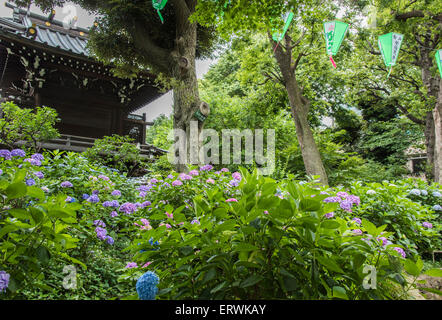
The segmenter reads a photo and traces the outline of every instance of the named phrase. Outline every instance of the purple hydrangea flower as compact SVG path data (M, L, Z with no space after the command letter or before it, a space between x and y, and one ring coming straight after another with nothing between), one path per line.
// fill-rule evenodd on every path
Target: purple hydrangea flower
M140 192L138 196L141 198L145 198L147 195L147 193L143 191L141 192Z
M154 184L158 183L158 180L154 178L150 180L151 185L152 184Z
M337 195L337 197L343 198L345 199L349 196L348 193L344 192L339 192L335 195Z
M180 179L184 181L187 180L191 180L192 178L191 176L183 173L182 172L179 176L179 180Z
M100 227L97 227L95 230L96 234L99 239L104 241L106 239L107 231L104 229Z
M174 177L174 176L170 174L166 177L169 179L173 179Z
M232 177L234 180L241 181L242 179L241 174L238 172L234 172L232 175Z
M233 187L238 187L239 185L239 181L234 179L230 181L229 184Z
M34 172L34 174L37 178L42 179L44 178L44 174L42 172L38 171L39 172Z
M112 237L108 236L106 236L106 238L105 238L107 243L111 245L115 244L114 243L114 239Z
M199 174L200 173L196 170L191 170L189 173L190 176L198 176Z
M106 224L101 220L94 220L93 225L96 226L103 227L101 228L106 228Z
M24 160L24 162L28 162L32 165L37 166L41 166L41 161L36 159L28 158Z
M223 168L222 167L221 172L226 172L224 173L229 172L229 169L227 168Z
M150 201L146 201L142 203L142 207L144 208L151 205L151 202Z
M44 156L42 154L36 153L32 155L31 158L35 160L42 161L44 160Z
M110 181L110 178L104 175L99 175L98 178L105 181Z
M65 200L65 202L71 203L73 199L72 197L68 196L67 197Z
M120 206L119 210L120 212L124 212L126 214L131 214L138 210L136 205L132 203L127 202Z
M195 219L193 220L192 220L191 224L198 224L199 226L200 222L196 219Z
M433 228L433 225L431 223L427 222L423 222L422 225L422 226L426 228L431 228L429 229Z
M138 267L137 263L133 262L131 262L127 264L126 267L127 269L136 268Z
M1 150L0 151L0 157L4 158L6 160L10 160L12 157L11 152L9 150L3 149Z
M323 200L323 201L327 203L338 203L342 200L338 197L329 197Z
M26 156L25 150L24 152L22 149L15 149L11 151L11 156L14 157L20 157L22 158Z
M361 219L356 217L356 218L351 219L357 223L357 224L361 224L362 223Z
M110 194L113 196L121 196L121 192L119 190L115 190Z
M346 200L351 202L353 204L359 206L360 204L360 198L357 196L353 195L349 195Z
M87 194L83 194L82 197L83 200L87 200L89 197L89 195Z
M96 203L100 202L100 201L99 197L95 194L91 195L87 200L87 201L92 203Z
M351 201L347 200L343 200L340 204L341 209L345 210L349 212L351 212L351 210L353 203Z
M119 215L118 214L116 211L112 211L110 214L111 217L113 218Z
M362 235L363 234L362 230L358 229L354 229L353 232L355 235Z
M68 181L65 181L60 184L62 188L68 188L73 187L73 184L72 183Z
M206 180L206 183L215 184L215 180L210 178Z
M142 185L140 186L135 190L142 192L146 192L150 191L151 187L146 185Z
M119 202L117 200L113 200L111 201L106 201L103 203L103 207L112 207L116 208L120 206Z
M176 180L172 182L172 186L181 186L182 184L182 182L180 180Z
M403 258L406 258L406 256L405 252L402 248L398 247L394 247L393 249L398 252L398 253L402 255Z
M0 292L5 292L9 285L10 275L4 271L0 271Z
M32 186L36 184L35 180L31 178L26 180L26 185L28 186Z
M1 168L0 170L0 175L4 174L3 173L3 170Z
M213 166L209 164L205 165L200 168L200 171L211 171L213 168Z
M98 190L93 190L92 193L93 195L97 195L101 192Z
M331 212L324 215L324 217L328 219L330 219L334 217L334 212Z

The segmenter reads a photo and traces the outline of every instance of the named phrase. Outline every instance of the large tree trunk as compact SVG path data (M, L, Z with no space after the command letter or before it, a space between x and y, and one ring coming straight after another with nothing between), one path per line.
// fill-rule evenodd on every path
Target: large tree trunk
M427 165L430 171L426 173L427 179L429 180L434 179L434 167L435 135L435 131L434 120L432 112L428 112L425 118L425 128L424 132L426 149Z
M286 89L288 94L293 119L295 124L297 136L301 151L307 175L319 175L321 183L328 186L328 179L320 154L319 150L314 139L313 133L308 122L308 115L310 107L310 102L303 96L295 76L295 69L292 65L292 59L291 50L284 49L279 46L275 51L275 56L281 71ZM286 48L291 47L291 38L286 34ZM274 43L271 39L271 43L274 44Z
M190 23L188 18L195 9L194 7L187 11L177 9L177 37L175 41L175 49L171 54L173 63L171 72L173 80L174 114L174 130L183 130L186 134L187 141L179 141L187 144L185 149L187 149L186 162L180 161L175 165L175 169L179 172L183 172L187 171L187 164L198 164L198 149L199 143L198 138L203 126L202 122L193 117L195 113L199 108L201 102L199 98L198 85L196 73L196 65L197 27L197 23ZM191 121L197 121L198 132L193 136L197 141L191 141L190 126ZM178 155L179 145L175 145L175 155Z
M433 110L434 128L435 136L434 159L434 181L442 184L442 81L440 81L438 98L436 106Z

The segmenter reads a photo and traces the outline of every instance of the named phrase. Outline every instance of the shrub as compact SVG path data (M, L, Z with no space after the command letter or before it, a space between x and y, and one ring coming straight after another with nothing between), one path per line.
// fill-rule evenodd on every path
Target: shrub
M34 148L37 152L40 148L39 143L56 138L60 135L54 126L59 120L56 110L46 107L37 107L35 111L31 109L23 109L17 106L12 102L6 102L1 104L1 110L3 114L2 118L0 118L0 143L9 147L12 148L20 141L25 141L27 146Z
M117 169L117 170L127 172L128 176L133 175L137 169L142 169L143 165L143 161L140 155L140 151L133 142L134 140L127 136L112 135L94 141L94 146L83 153L85 157L94 162L102 165Z
M389 237L393 233L385 231L388 225L377 226L367 220L362 220L360 226L349 217L332 217L340 204L324 201L328 196L314 182L301 184L290 181L277 182L269 178L260 177L243 172L243 179L238 187L227 188L219 182L211 188L200 189L200 193L193 197L193 204L175 207L170 203L164 206L152 204L149 214L148 228L137 228L132 244L128 249L133 253L133 258L121 279L133 284L147 270L154 270L160 277L160 297L168 299L377 299L392 298L391 287L394 282L406 287L402 265L416 277L422 268L421 261L406 260L403 246L399 244L385 243L382 237ZM377 290L367 290L363 288L365 266L374 266L377 271ZM194 183L193 179L176 185L178 197L181 193L184 199ZM201 181L214 176L200 171L197 181ZM155 188L152 196L159 198L158 192L164 193ZM225 174L225 180L231 179L230 174Z

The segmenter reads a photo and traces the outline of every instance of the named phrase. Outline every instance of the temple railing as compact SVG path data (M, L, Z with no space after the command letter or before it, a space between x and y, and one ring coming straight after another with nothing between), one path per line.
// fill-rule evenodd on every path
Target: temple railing
M77 136L62 134L59 138L50 140L44 143L40 143L39 146L44 149L55 150L63 150L68 151L83 152L92 147L96 139L93 138ZM163 150L152 145L144 144L137 144L137 146L140 150L140 155L144 158L152 159L156 157L167 153L167 151ZM18 145L22 145L26 142L19 142Z

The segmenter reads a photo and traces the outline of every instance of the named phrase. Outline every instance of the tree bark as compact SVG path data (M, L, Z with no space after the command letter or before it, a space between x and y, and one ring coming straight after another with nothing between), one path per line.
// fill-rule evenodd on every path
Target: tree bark
M308 122L308 115L310 107L310 103L307 98L303 96L295 75L295 70L297 63L292 65L291 42L291 38L286 33L285 51L280 44L275 51L275 57L280 68L288 95L293 119L295 124L297 137L300 147L305 168L307 175L311 176L315 175L319 175L321 184L328 185L328 178L320 154L319 150L314 139L313 133ZM269 35L271 44L275 46L276 44Z
M193 5L190 0L187 4L182 1L174 1L177 18L177 26L175 44L175 50L171 52L172 68L171 72L173 80L174 114L174 130L182 130L186 132L187 142L187 159L186 163L177 163L174 168L179 172L183 172L187 171L187 163L198 164L198 149L191 149L190 146L199 146L199 141L191 141L190 130L190 121L198 121L198 131L196 137L198 137L203 127L203 123L192 117L198 109L201 102L199 98L198 85L196 73L196 66L197 24L188 22L191 14L195 10L196 0ZM176 156L179 149L179 145L175 145L175 152Z
M442 184L442 81L438 81L440 82L439 89L438 99L435 107L432 112L434 121L434 133L435 138L434 157L434 181Z

